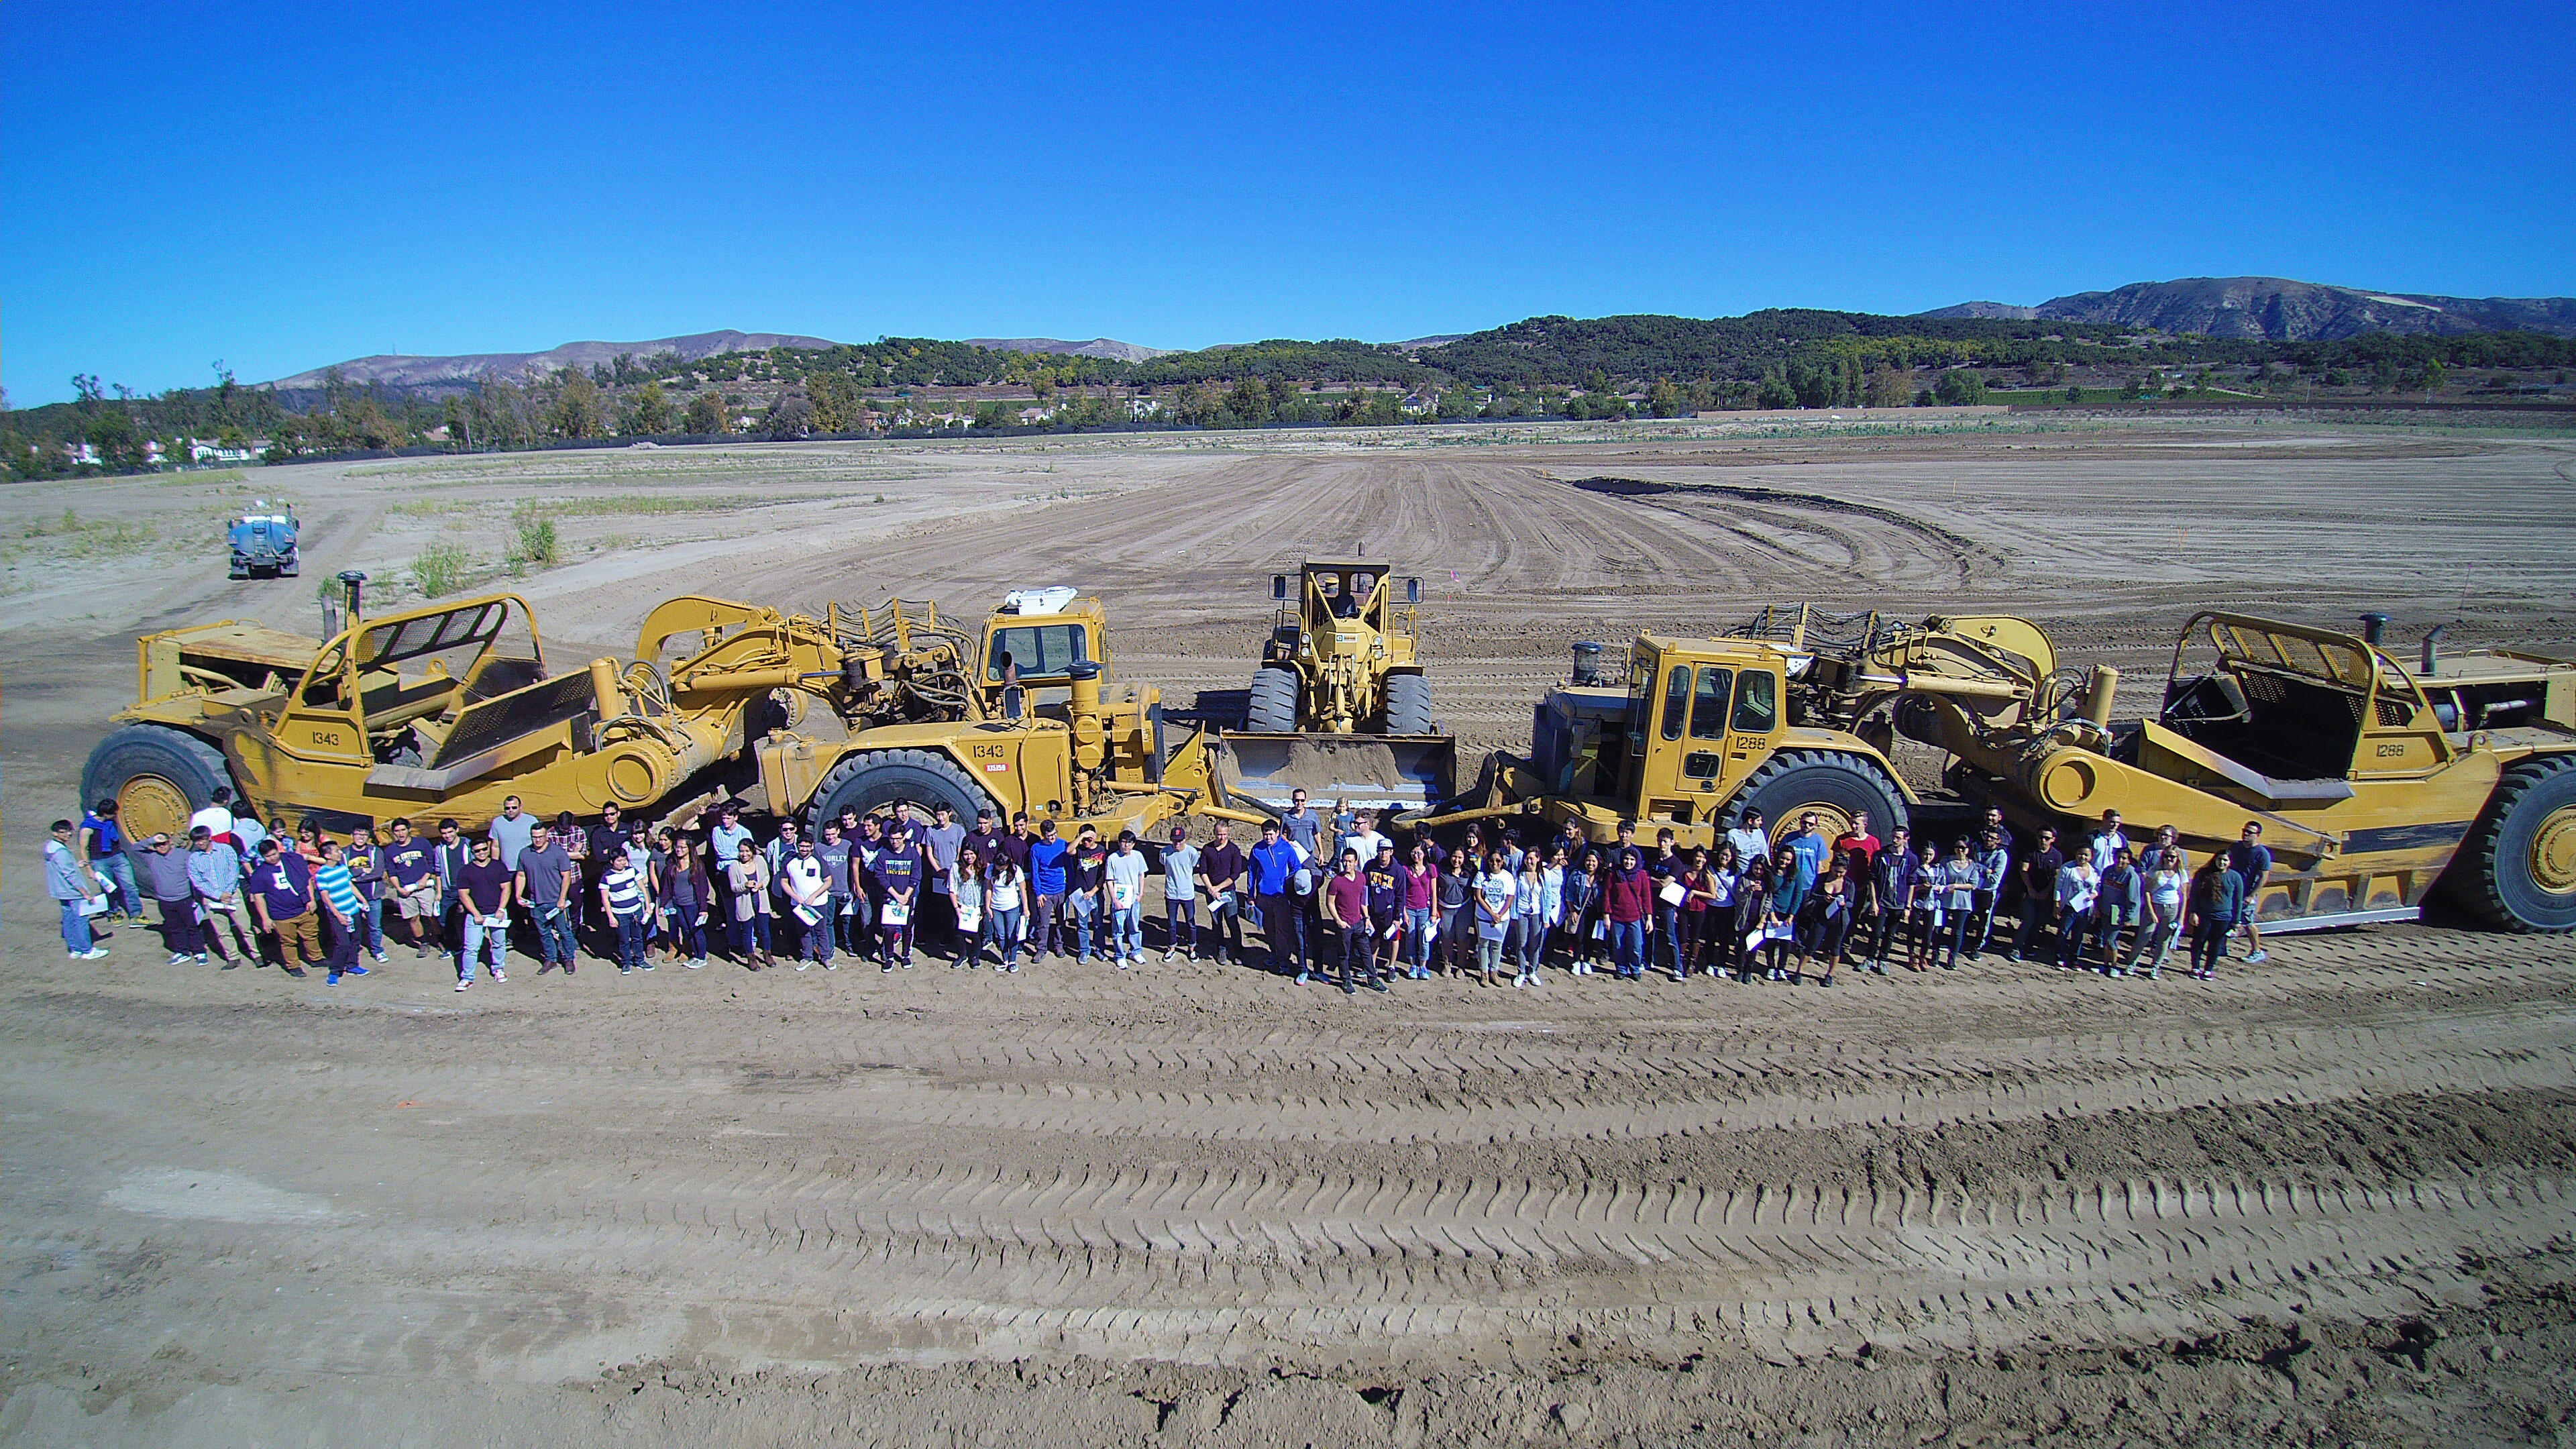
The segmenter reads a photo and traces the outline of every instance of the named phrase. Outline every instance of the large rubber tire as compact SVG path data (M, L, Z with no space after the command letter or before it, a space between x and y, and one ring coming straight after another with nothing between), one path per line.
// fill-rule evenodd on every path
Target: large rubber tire
M1418 674L1398 674L1389 677L1387 684L1386 733L1400 735L1425 735L1433 732L1431 693L1428 677Z
M1298 709L1301 691L1298 676L1292 669L1264 667L1256 671L1247 694L1247 729L1259 733L1294 733L1299 728Z
M820 782L809 806L807 825L817 839L824 821L837 819L843 810L855 808L862 817L902 799L914 805L922 819L941 804L950 807L960 822L973 822L980 809L993 808L1001 816L1000 803L950 758L929 751L902 749L865 752L843 758Z
M2445 874L2443 884L2456 901L2491 924L2510 931L2561 933L2576 930L2576 755L2526 761L2507 769Z
M87 806L109 798L118 801L120 827L134 840L148 840L153 833L167 833L184 840L190 814L212 803L214 789L232 784L226 757L210 742L167 726L131 723L108 734L93 750L82 772L81 803Z
M1909 823L1901 791L1880 767L1864 756L1826 752L1789 750L1778 752L1750 775L1735 796L1727 823L1736 825L1747 808L1762 812L1764 828L1774 846L1795 831L1799 814L1812 808L1820 815L1823 832L1829 841L1848 829L1856 812L1868 811L1873 833L1885 839L1891 828Z

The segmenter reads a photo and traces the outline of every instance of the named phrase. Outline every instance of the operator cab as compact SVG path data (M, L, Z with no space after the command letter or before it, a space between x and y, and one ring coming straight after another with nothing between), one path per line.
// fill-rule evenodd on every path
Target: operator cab
M1105 611L1098 598L1083 598L1073 586L1011 590L986 622L979 681L991 715L1014 719L1031 709L1068 700L1078 664L1095 665L1105 681L1108 663Z

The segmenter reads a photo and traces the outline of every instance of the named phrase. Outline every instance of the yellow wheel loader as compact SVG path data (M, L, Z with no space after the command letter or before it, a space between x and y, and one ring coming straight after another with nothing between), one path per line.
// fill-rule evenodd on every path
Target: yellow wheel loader
M1435 730L1430 683L1418 658L1419 578L1394 579L1381 561L1348 558L1306 560L1295 575L1272 576L1273 627L1247 691L1246 730L1225 734L1228 789L1249 799L1284 809L1296 787L1320 801L1339 799L1376 808L1416 809L1445 796L1455 783L1455 740Z

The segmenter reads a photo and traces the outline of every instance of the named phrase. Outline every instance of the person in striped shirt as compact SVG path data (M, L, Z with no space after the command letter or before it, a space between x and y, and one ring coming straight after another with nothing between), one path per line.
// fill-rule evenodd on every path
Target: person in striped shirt
M356 960L366 928L365 904L341 845L325 837L319 843L320 862L314 873L314 892L323 904L331 933L326 956L327 985L337 986L344 975L366 976L370 971Z
M652 969L646 957L647 923L652 909L649 883L626 851L620 849L609 856L599 882L600 900L614 931L619 974L631 974L636 968Z

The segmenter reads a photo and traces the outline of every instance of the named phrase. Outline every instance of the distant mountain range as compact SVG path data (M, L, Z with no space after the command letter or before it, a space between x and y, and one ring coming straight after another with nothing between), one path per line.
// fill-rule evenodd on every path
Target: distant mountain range
M2135 283L2109 291L2077 293L2031 307L1976 300L1915 315L1928 318L2035 319L2119 325L2222 338L2282 341L2334 340L2371 332L2446 335L2496 331L2524 331L2576 337L2576 298L2462 298L2423 294L2394 294L2275 278L2237 277Z
M1082 356L1131 362L1140 362L1171 354L1175 350L1153 348L1106 338L1097 338L1082 342L1042 338L964 338L966 345L994 351Z
M724 353L778 348L826 348L836 345L826 339L792 334L749 333L725 330L638 342L572 342L542 352L431 356L392 354L358 358L336 365L346 383L361 386L377 382L389 387L465 382L489 375L515 382L573 367L610 363L622 355L639 358L668 351L689 362ZM276 380L271 386L281 389L307 389L325 386L327 367Z
M2274 278L2238 277L2149 282L2059 297L2033 307L1976 300L1913 315L1928 320L2059 321L2231 339L2286 341L2335 340L2373 332L2444 335L2517 330L2576 338L2576 298L2467 298L2389 293ZM339 363L336 369L349 385L448 389L490 374L511 382L668 351L691 363L717 354L785 348L824 349L839 345L821 337L726 330L637 342L574 342L540 352L447 356L377 355ZM1188 354L1110 339L971 338L964 345L988 350L1087 357L1134 364L1256 347L1306 346L1276 343L1219 345ZM1537 318L1481 333L1430 335L1388 347L1457 372L1464 354L1485 341L1507 342L1525 351L1534 336L1587 325L1564 318ZM1642 317L1596 321L1669 330L1717 327L1730 321ZM326 367L270 383L280 390L315 390L325 384ZM1675 356L1669 369L1684 374L1707 361ZM1317 346L1347 350L1359 344L1324 343ZM1497 363L1497 375L1518 375Z

